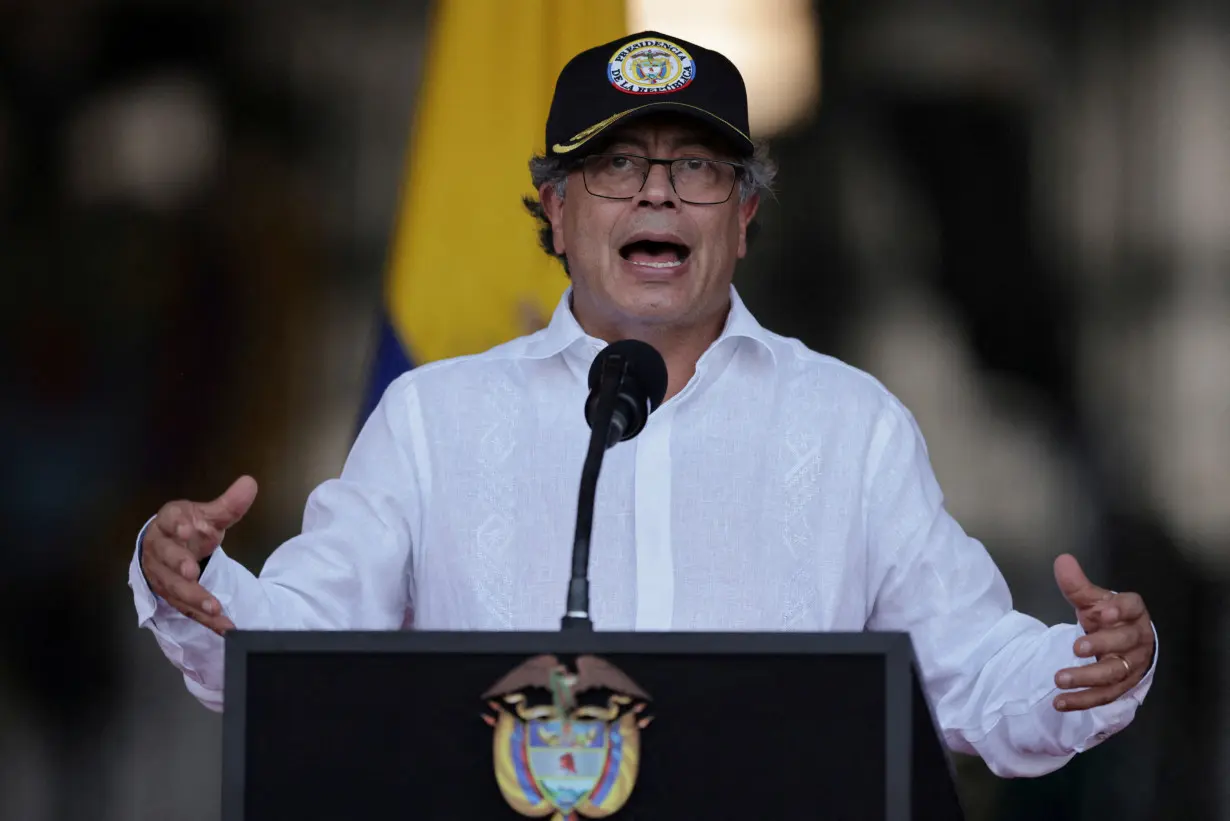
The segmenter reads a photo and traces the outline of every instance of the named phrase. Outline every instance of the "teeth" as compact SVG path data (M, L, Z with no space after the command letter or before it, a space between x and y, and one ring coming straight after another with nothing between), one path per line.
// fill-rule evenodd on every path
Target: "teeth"
M682 264L682 260L675 260L673 261L643 262L634 262L634 264L641 266L661 269L678 267Z

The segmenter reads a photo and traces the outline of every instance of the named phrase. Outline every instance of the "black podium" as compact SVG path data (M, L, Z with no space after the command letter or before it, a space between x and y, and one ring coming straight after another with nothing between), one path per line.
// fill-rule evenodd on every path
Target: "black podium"
M906 634L496 633L237 632L227 638L222 817L224 821L404 819L408 821L512 821L527 817L576 820L609 817L616 821L728 819L851 819L960 819L952 767L919 683L910 639Z

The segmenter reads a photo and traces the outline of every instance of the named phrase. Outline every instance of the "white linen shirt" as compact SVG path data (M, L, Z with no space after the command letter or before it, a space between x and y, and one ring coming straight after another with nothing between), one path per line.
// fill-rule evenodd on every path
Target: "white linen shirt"
M1007 776L1043 775L1127 725L1150 687L1154 671L1118 701L1086 712L1061 713L1052 708L1057 670L1090 662L1073 655L1079 625L1049 626L1013 610L1009 590L989 555L946 511L921 435L910 413L873 377L762 328L731 289L732 305L723 332L701 358L688 385L652 414L640 435L607 451L598 486L591 552L591 614L597 631L909 631L944 738L953 750L980 755L994 772ZM238 628L244 629L529 631L558 630L566 597L579 477L590 433L583 415L589 365L605 343L584 333L571 312L566 292L547 328L480 354L417 367L393 382L354 443L339 478L323 482L308 498L301 533L273 551L258 578L218 548L200 578ZM216 711L223 705L223 639L152 595L135 554L128 573L140 626L150 629L197 699Z

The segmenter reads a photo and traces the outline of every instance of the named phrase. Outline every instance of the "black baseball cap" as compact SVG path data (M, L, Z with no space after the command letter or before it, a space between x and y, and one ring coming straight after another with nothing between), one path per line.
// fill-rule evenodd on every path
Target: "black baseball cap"
M746 86L740 72L728 58L717 52L659 32L647 31L622 37L579 53L566 64L558 77L546 125L546 149L549 156L566 157L585 155L593 139L615 124L625 124L646 115L670 111L697 118L728 139L741 156L752 155L754 147L749 132Z

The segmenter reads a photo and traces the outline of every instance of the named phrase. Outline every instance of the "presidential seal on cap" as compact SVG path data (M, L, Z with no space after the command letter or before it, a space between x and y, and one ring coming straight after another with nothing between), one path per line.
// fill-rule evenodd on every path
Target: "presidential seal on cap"
M732 62L720 53L659 32L647 31L591 48L571 58L558 77L546 127L546 149L551 156L574 156L586 154L593 146L593 139L617 123L628 123L646 115L668 111L696 118L727 139L739 155L751 155L754 147L749 133L746 88L743 78Z
M625 45L616 51L608 64L609 80L616 88L632 94L647 93L667 93L681 90L689 85L695 77L696 63L685 49L672 41L655 37L649 37Z

